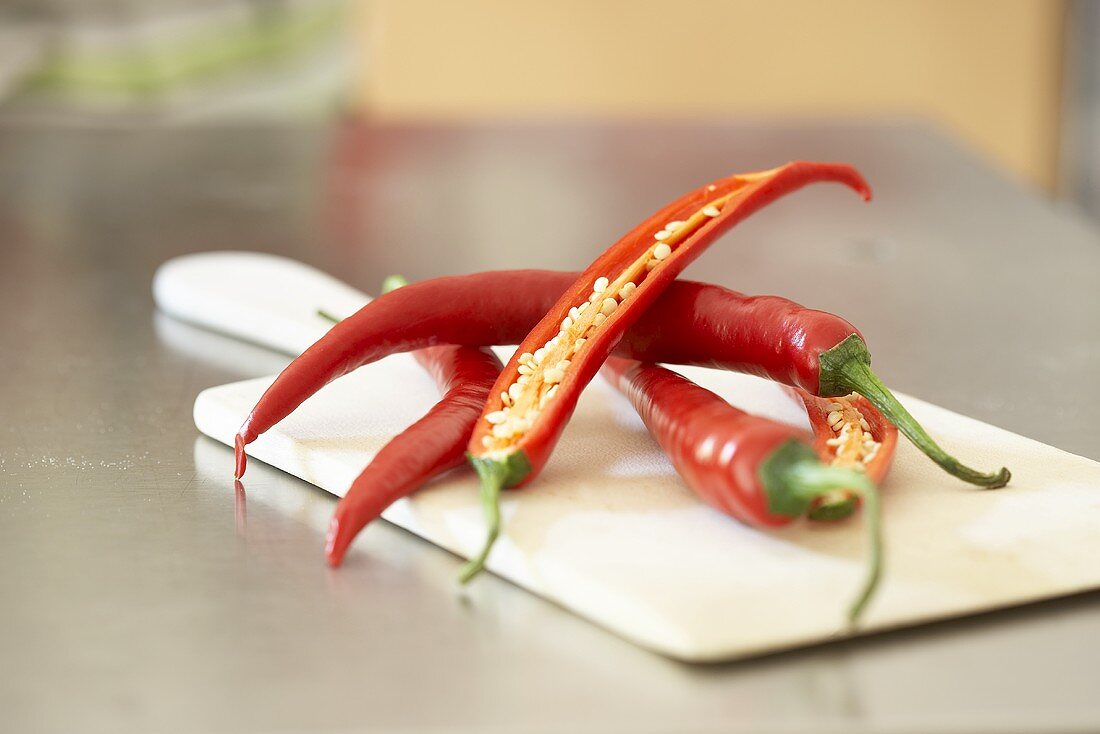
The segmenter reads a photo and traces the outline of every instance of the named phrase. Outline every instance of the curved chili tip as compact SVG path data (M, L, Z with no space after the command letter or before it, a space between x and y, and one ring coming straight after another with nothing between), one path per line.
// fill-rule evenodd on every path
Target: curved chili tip
M866 202L872 201L873 195L872 189L860 172L853 166L846 164L824 164L809 162L798 162L811 168L815 173L821 170L823 165L829 165L837 174L833 180L846 185L853 190Z

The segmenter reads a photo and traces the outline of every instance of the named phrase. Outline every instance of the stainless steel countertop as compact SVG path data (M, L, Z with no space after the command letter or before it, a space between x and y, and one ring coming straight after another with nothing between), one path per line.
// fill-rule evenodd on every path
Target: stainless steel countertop
M298 257L370 290L390 271L416 278L496 267L579 267L634 221L688 186L728 171L766 167L793 157L847 160L859 165L876 189L876 203L862 208L840 189L812 188L751 219L688 272L748 291L777 292L847 316L865 331L881 374L896 388L1074 452L1100 459L1100 235L1082 220L998 175L972 154L927 127L899 123L858 126L788 124L308 129L52 130L0 124L0 661L0 730L15 732L551 732L940 732L1089 731L1100 729L1100 593L722 666L694 667L663 660L496 578L484 578L463 597L455 591L457 559L390 525L369 528L339 573L323 566L320 547L333 498L256 461L243 498L232 491L230 451L197 435L190 417L194 397L204 387L276 371L284 358L157 318L148 287L156 265L177 254L212 249L255 249Z

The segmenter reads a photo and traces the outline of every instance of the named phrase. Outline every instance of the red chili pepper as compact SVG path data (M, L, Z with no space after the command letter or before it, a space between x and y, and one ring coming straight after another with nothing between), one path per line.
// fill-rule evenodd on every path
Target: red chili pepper
M339 566L351 541L369 523L377 518L390 504L410 494L431 478L464 463L466 443L490 390L501 370L501 362L489 348L442 345L414 351L414 358L432 376L443 395L440 401L423 417L385 445L356 479L337 506L327 534L326 556L331 567ZM390 276L383 285L383 293L405 286L405 280L399 276ZM338 318L322 313L325 318L340 323Z
M548 459L583 390L624 334L671 283L717 236L768 203L813 182L832 181L846 184L869 200L871 190L855 169L847 165L794 162L769 171L732 177L715 182L674 201L629 232L590 265L527 336L503 370L469 443L470 460L481 477L481 495L487 518L488 539L481 553L466 566L460 577L466 582L481 570L500 528L499 495L502 488L519 486L535 478Z
M705 501L732 517L758 527L782 526L809 512L817 501L842 493L855 492L865 502L871 550L868 577L848 614L853 623L864 609L881 575L882 545L877 494L867 474L859 469L824 465L796 428L733 408L719 396L664 368L611 357L602 369L606 378L627 397L688 486ZM855 503L842 501L831 505L830 520L851 514Z
M413 356L433 376L443 395L442 399L423 417L385 445L356 479L338 505L328 531L326 553L329 564L335 567L340 564L349 544L362 528L375 519L393 502L410 494L431 478L464 463L466 443L501 368L501 363L489 349L445 345L418 350Z
M870 356L856 327L831 313L806 308L779 296L748 296L713 285L677 280L623 337L614 353L641 361L708 366L757 375L825 397L837 397L867 390L867 397L923 451L953 475L981 486L1000 487L1010 478L1007 470L987 475L965 467L938 446L870 370ZM237 437L237 476L243 474L246 459L243 447L274 425L332 379L393 353L418 349L434 344L486 345L515 344L522 340L576 278L577 274L519 269L440 278L416 283L381 297L339 325L288 366L259 401ZM868 376L846 379L865 370Z

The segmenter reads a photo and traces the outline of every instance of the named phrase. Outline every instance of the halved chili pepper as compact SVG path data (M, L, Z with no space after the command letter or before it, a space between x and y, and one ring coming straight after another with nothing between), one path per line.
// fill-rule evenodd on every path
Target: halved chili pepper
M502 488L519 486L535 478L547 461L584 388L627 331L673 281L719 234L767 204L810 183L824 181L844 183L869 200L870 188L853 167L839 164L794 162L772 170L726 178L700 188L672 202L625 235L589 266L521 343L499 378L469 444L469 459L481 477L481 494L487 518L488 539L481 553L467 565L460 577L466 582L482 569L500 527L499 495Z
M339 566L349 545L356 535L395 501L409 495L430 479L464 463L466 443L486 399L501 370L500 360L488 348L442 345L414 351L414 358L433 377L443 396L424 416L385 445L353 482L337 506L327 534L326 556L331 567ZM406 283L400 276L392 276L383 283L383 293L402 286ZM339 318L322 313L327 318L338 323Z
M830 398L818 398L799 388L787 387L787 391L794 400L805 408L814 437L813 447L820 461L827 465L861 470L877 485L884 479L892 463L896 446L898 430L869 401L858 395ZM806 515L812 520L833 520L850 512L844 505L858 503L858 496L844 489L815 500Z
M603 368L604 375L628 399L688 486L700 497L724 513L756 527L782 526L809 512L816 502L839 493L854 492L864 501L871 552L867 578L849 613L849 620L856 621L873 593L881 574L882 552L878 497L874 484L862 469L824 465L796 428L736 409L714 393L663 367L610 357ZM850 515L854 508L852 501L832 504L831 520Z
M575 273L533 270L514 270L445 277L417 283L380 297L332 330L284 370L254 408L237 437L237 477L244 472L246 458L243 447L274 425L331 380L392 353L415 350L435 344L455 344L471 346L517 344L577 277ZM643 361L707 366L757 375L825 397L839 397L860 389L822 391L822 385L835 384L847 358L862 362L858 368L871 370L866 348L844 358L840 346L863 340L857 328L839 316L805 307L779 296L747 296L718 286L677 280L623 337L614 354ZM987 475L962 466L939 447L873 374L873 382L882 388L867 391L871 402L921 449L949 472L982 486L1001 487L1010 476L1006 469Z

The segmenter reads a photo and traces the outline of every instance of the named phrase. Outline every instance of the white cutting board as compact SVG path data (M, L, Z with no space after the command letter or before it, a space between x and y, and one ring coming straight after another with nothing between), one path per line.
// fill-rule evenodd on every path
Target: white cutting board
M488 564L491 571L657 652L689 661L727 660L852 635L980 612L1100 587L1100 464L902 395L902 400L948 450L979 467L1010 466L1014 474L1010 487L995 491L978 491L947 476L902 439L893 472L883 486L888 575L857 631L846 628L843 614L865 571L864 533L858 520L829 525L800 522L775 532L749 529L698 502L683 485L623 398L598 379L586 392L552 460L535 484L504 496L505 531ZM339 496L387 439L419 417L439 398L434 386L406 354L365 367L327 387L276 428L250 446L250 454ZM256 306L276 286L279 306L267 327L252 319L250 339L300 350L328 328L315 316L316 300L326 294L325 308L354 307L368 299L342 286L339 297L324 293L331 279L291 261L225 252L172 261L157 275L156 298L176 315L233 334L244 335L202 295L209 277L223 278L222 306L239 297ZM384 518L466 558L481 546L483 527L474 476L458 471L389 509ZM209 388L195 401L195 423L203 433L227 444L272 377ZM746 409L797 424L806 424L802 412L770 382L717 371L687 368L683 373ZM253 269L259 257L267 267L267 277L232 282L231 268ZM226 487L231 483L231 456L226 450ZM296 278L313 279L314 285L292 286ZM300 334L299 342L288 344L287 333Z

